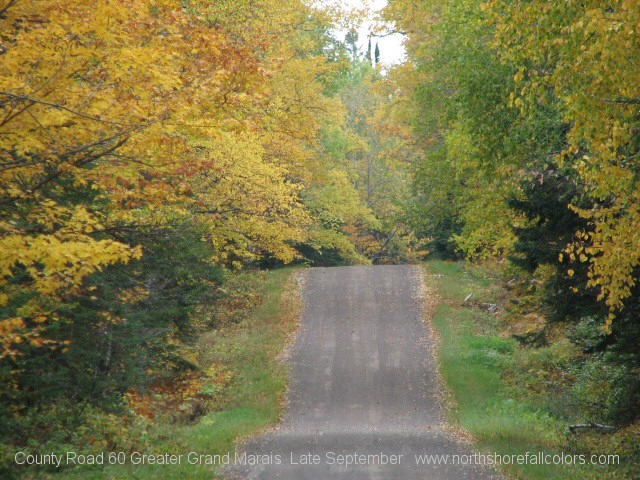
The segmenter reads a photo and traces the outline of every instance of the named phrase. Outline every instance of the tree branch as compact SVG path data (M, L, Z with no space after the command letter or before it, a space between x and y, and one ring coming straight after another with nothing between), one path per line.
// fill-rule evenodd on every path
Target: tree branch
M592 422L588 422L590 423L569 425L569 429L571 433L575 433L576 430L583 429L594 429L606 431L614 431L615 427L613 426L600 424Z
M631 104L640 104L640 97L633 98L627 97L616 97L611 99L599 97L590 94L591 97L596 99L596 100L608 103Z
M406 31L396 30L392 30L385 33L376 34L376 33L369 31L369 36L378 38L382 38L398 34L407 36L406 35L412 32Z
M395 236L401 227L399 225L387 238L376 254L372 257L372 262L373 262L379 258L380 256L384 251L389 243Z
M39 104L52 107L53 108L64 110L78 116L97 122L105 123L113 125L126 126L131 126L134 124L129 124L107 120L82 113L62 105L32 98L24 95L19 95L4 91L0 91L1 94L13 99L23 101L30 102L33 104Z
M94 154L90 154L72 163L76 167L82 167L100 158L112 153L126 143L129 137L123 137L114 144L105 150L103 150ZM59 177L63 173L57 169L50 174L46 175L33 186L27 190L27 193L31 194L40 189L47 184ZM0 206L7 205L21 197L11 196L0 199Z
M0 18L3 18L6 12L11 6L15 5L18 1L19 0L9 0L9 1L4 7L0 8Z

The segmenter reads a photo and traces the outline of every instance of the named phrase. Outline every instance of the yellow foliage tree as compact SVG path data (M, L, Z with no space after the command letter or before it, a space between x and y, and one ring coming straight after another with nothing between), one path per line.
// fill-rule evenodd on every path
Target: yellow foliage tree
M312 12L303 2L261 2L249 9L246 2L217 2L199 10L166 0L147 2L107 0L93 4L77 0L41 0L33 2L7 2L0 6L0 302L0 307L26 295L30 296L0 328L6 356L16 353L10 346L24 340L27 329L35 342L38 322L55 321L55 307L65 296L81 293L83 277L109 265L141 257L141 245L129 245L116 234L121 230L156 225L187 218L209 225L219 262L231 264L266 253L287 262L297 255L291 244L304 240L308 217L298 199L303 179L301 164L310 157L310 146L321 121L320 111L335 111L322 95L318 75L327 70L319 56L301 53L314 45L295 42ZM11 281L20 273L21 282Z
M636 0L616 0L605 4L597 1L575 2L509 2L494 0L483 5L490 22L497 26L494 44L503 58L523 66L515 77L514 103L524 110L548 100L550 94L563 101L564 120L570 125L566 148L558 156L559 162L570 162L584 183L584 190L594 201L594 208L574 210L594 226L590 232L576 232L576 242L566 250L574 257L590 263L590 285L600 289L600 298L606 302L611 312L606 329L629 296L637 280L633 272L640 264L640 190L637 180L640 155L638 114L640 102L640 3Z

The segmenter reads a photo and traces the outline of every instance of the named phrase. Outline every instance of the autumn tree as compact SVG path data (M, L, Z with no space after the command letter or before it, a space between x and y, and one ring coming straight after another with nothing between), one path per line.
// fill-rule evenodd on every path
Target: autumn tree
M417 201L412 208L413 223L422 236L431 239L431 249L444 256L473 258L505 254L514 242L510 224L518 221L503 201L513 192L515 173L521 163L520 153L525 147L515 136L527 134L516 130L520 129L515 113L504 101L509 89L512 66L501 64L486 46L490 33L485 26L477 2L464 1L438 2L408 2L397 0L390 3L384 14L403 31L409 32L406 43L409 57L414 68L400 70L406 98L403 116L412 127L416 141L425 154L424 159L414 166L414 187Z
M513 264L533 275L531 288L542 293L547 321L568 321L574 342L585 349L585 356L577 359L602 378L607 370L617 372L604 382L611 393L605 403L610 420L633 421L638 403L638 321L638 257L637 214L638 92L637 3L621 1L605 5L597 2L527 2L450 0L445 2L390 0L385 15L407 34L406 45L411 64L404 66L397 81L405 87L402 119L412 125L415 139L424 152L424 159L415 163L413 171L415 198L410 210L418 235L431 240L431 248L450 257L511 259Z
M490 20L496 24L496 37L494 42L502 59L521 65L514 79L513 103L525 111L554 96L561 102L563 119L571 126L566 137L566 144L556 156L558 163L568 162L577 173L594 203L588 210L574 205L575 212L593 225L593 229L577 231L575 241L568 246L566 254L589 264L589 285L600 289L600 298L611 308L607 329L616 313L624 307L624 301L630 297L637 278L636 271L640 261L640 238L636 227L640 219L638 189L636 183L638 161L638 107L640 103L638 85L639 41L638 29L640 18L637 2L622 0L605 5L597 2L585 2L513 4L499 1L489 2L485 5Z
M321 92L322 59L298 32L309 14L302 3L284 6L273 1L262 4L263 16L238 4L216 5L204 10L178 8L171 2L157 2L150 6L120 1L102 2L97 10L84 2L44 1L33 4L11 2L3 9L2 104L2 251L18 253L2 256L3 304L11 304L13 313L2 321L5 354L12 354L11 344L23 341L25 331L36 332L38 323L56 321L55 306L65 294L79 294L84 276L110 265L140 257L143 246L124 242L123 232L175 223L190 218L209 227L217 261L234 266L265 251L287 262L297 255L291 244L305 238L304 226L308 219L297 196L304 183L302 164L308 160L319 121L318 110L331 111ZM230 23L224 31L217 26L218 16L250 15L238 24ZM19 272L23 280L13 282Z
M333 172L336 198L314 207L323 177L320 132L329 122L341 123L344 111L338 98L327 93L327 86L344 65L335 43L328 34L331 25L326 14L302 2L232 1L188 4L160 0L149 3L109 0L95 5L73 0L0 3L0 375L2 382L3 437L26 442L44 416L24 419L25 412L46 412L55 403L75 414L67 433L81 427L86 412L121 411L129 394L197 367L197 360L190 357L189 344L200 329L215 326L215 319L202 317L202 306L211 302L228 272L261 264L266 258L283 264L302 258L300 245L332 249L336 243L318 214L339 215L352 193L341 191L343 171ZM342 235L340 261L356 253L351 238Z

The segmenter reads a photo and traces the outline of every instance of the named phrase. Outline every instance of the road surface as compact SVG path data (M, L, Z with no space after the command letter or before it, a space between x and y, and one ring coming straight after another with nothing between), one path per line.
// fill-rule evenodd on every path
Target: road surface
M280 425L271 432L249 440L224 473L228 479L277 479L296 480L363 479L383 480L438 479L494 479L486 469L470 465L427 465L427 456L450 455L448 461L453 462L453 455L459 455L459 463L470 463L471 449L442 430L442 404L436 371L430 350L432 340L422 322L420 268L411 266L368 266L364 267L315 268L308 270L303 293L303 309L299 331L289 353L291 372L286 413Z

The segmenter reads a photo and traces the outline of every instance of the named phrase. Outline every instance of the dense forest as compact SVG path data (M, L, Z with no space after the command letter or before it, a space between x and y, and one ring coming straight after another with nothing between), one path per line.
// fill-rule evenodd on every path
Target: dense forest
M630 422L640 414L640 307L637 280L640 273L640 185L640 92L638 70L640 59L639 11L637 2L531 2L475 1L419 2L391 1L386 14L406 36L410 63L395 74L406 92L405 117L424 156L412 169L414 192L411 214L417 237L430 239L433 252L447 258L508 258L515 276L526 276L528 292L534 290L548 323L527 333L531 342L540 342L556 322L569 323L571 340L582 348L576 393L594 418Z
M640 411L640 81L640 1L634 0L552 2L389 0L367 42L355 32L364 13L302 0L136 1L0 0L0 417L0 476L10 476L14 450L124 448L153 417L142 404L163 402L184 412L177 421L194 421L216 406L217 386L208 384L193 346L202 334L235 323L228 310L251 293L235 287L241 272L274 269L289 265L321 266L417 262L427 257L495 265L512 295L511 317L532 319L516 335L523 348L535 349L566 341L573 353L563 359L562 393L585 420L636 430ZM407 60L396 66L380 65L378 39L392 32L404 34ZM350 32L343 41L334 34L338 30Z

